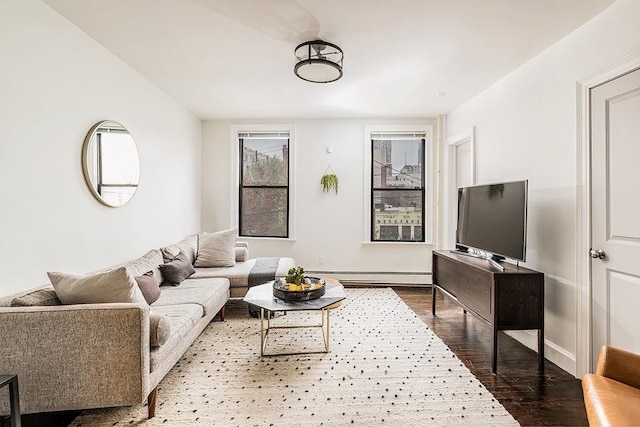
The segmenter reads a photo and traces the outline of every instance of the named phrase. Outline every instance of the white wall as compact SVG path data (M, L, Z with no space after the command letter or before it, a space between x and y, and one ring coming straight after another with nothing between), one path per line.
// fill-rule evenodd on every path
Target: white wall
M148 249L169 243L199 229L200 211L200 120L39 0L2 0L0 6L0 191L0 296L47 283L46 272L52 270L82 273L117 263L142 254ZM111 119L124 123L137 143L141 160L141 178L139 190L131 202L123 208L115 209L103 206L94 199L84 181L81 165L81 150L85 135L93 124L102 119Z
M576 83L583 77L640 49L640 2L636 0L620 0L603 13L497 83L480 95L448 115L448 134L453 135L476 125L476 174L478 183L529 178L529 208L527 266L545 272L546 306L545 316L546 328L547 358L575 375L577 290L576 275L576 247L577 141L577 105ZM533 347L535 341L533 335L521 333L517 337Z
M363 159L364 131L366 125L389 124L436 125L433 119L398 120L318 119L319 120L254 121L249 124L269 124L293 125L295 129L295 193L292 200L295 211L295 240L250 239L251 256L291 256L307 270L319 271L394 272L431 272L431 244L363 243L364 215L363 199L365 194L365 167ZM227 228L235 223L230 206L226 201L236 198L232 191L237 191L233 185L233 162L239 161L231 155L233 126L250 123L238 121L205 121L203 125L202 160L203 185L202 190L202 226L205 231L214 231ZM339 194L323 193L320 180L330 163L339 179ZM380 280L398 280L398 277L382 276ZM326 153L327 146L333 147L333 154ZM418 279L424 283L431 278L423 276ZM319 265L320 257L325 257L325 264ZM347 279L349 275L342 274L337 276ZM401 281L412 279L404 276Z

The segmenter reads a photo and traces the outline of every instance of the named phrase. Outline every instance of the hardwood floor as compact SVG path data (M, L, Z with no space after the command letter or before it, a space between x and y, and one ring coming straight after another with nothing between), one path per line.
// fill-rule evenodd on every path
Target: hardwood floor
M395 291L414 311L449 347L465 364L471 371L514 417L522 426L553 425L573 426L578 425L587 425L587 422L580 381L547 360L544 374L539 373L537 367L537 354L503 333L499 333L498 358L498 371L496 375L491 374L490 345L490 329L488 325L471 315L465 315L457 303L439 293L437 303L437 316L431 316L431 289L423 287L395 287ZM67 426L79 412L72 411L59 413L24 415L22 425L26 427Z
M553 425L573 426L578 425L588 425L580 381L547 360L544 374L539 373L537 366L537 354L500 331L498 341L498 367L496 376L491 373L491 350L490 343L491 329L486 323L471 315L465 315L459 305L441 293L437 294L437 313L435 317L431 314L431 288L397 287L395 291L457 356L514 417L522 426Z

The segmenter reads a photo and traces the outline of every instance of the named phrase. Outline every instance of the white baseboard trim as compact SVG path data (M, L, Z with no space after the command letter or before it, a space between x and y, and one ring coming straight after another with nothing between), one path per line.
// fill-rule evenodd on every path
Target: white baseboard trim
M575 355L562 348L556 344L545 339L544 345L545 359L555 364L559 367L572 375L576 376L576 359ZM537 352L537 332L533 331L503 331L508 335L515 339L527 347Z
M347 271L312 271L310 270L305 272L311 276L315 276L333 278L345 283L380 285L390 284L393 285L431 285L432 281L431 273L421 272L369 272Z

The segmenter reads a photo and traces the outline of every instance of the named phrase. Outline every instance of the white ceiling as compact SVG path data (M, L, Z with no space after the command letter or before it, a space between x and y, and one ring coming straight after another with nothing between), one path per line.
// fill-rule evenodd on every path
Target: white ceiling
M503 77L607 8L615 0L108 0L42 0L202 119L383 117L388 118L429 117L449 112L475 96ZM344 52L344 78L328 84L316 84L299 80L293 73L295 48L299 43L318 38L340 45Z

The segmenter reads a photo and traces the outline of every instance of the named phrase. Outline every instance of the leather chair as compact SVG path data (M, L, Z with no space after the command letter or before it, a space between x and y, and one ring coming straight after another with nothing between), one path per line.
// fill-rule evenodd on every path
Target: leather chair
M603 346L600 352L597 367L595 374L588 374L583 377L582 384L587 415L590 426L640 426L640 355L632 352L609 346Z

